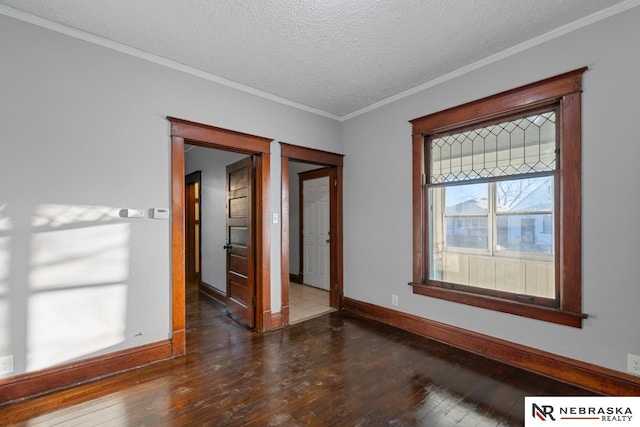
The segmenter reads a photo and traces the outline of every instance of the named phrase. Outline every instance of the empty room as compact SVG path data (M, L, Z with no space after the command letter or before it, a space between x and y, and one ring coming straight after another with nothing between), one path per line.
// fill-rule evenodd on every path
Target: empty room
M154 1L0 0L0 424L17 426L88 425L339 425L517 426L560 417L540 398L609 399L640 396L640 282L635 267L640 251L640 191L636 188L640 145L633 124L640 113L640 0L478 1L305 0L301 1ZM629 413L610 420L633 426Z

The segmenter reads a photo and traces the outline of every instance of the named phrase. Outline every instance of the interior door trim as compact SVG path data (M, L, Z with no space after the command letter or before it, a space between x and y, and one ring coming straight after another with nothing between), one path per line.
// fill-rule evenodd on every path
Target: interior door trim
M289 184L289 160L329 167L330 187L330 233L332 237L330 244L330 306L337 308L342 307L343 287L343 162L344 155L288 144L280 141L281 149L281 293L282 298L281 319L283 326L289 324L289 238L290 234L289 225L289 205L290 201Z
M263 332L272 328L271 322L270 283L270 228L269 205L270 147L272 139L243 133L168 116L171 126L171 224L172 246L171 264L172 302L172 357L186 354L185 289L185 225L184 210L185 198L184 175L184 143L256 156L256 295L256 329Z

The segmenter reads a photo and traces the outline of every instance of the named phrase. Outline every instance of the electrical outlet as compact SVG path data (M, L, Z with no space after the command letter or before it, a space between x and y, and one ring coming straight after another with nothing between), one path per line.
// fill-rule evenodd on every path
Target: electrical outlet
M392 294L392 305L394 306L398 306L398 295Z
M0 375L4 375L13 373L13 355L7 355L9 356L4 356L0 357Z
M628 354L628 368L627 368L629 373L640 376L640 356L634 355L632 354Z

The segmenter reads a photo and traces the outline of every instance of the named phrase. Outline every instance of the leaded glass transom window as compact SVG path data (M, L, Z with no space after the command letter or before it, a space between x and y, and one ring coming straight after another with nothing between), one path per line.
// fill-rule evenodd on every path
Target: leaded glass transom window
M549 111L512 120L447 135L435 135L430 138L430 183L434 184L524 174L536 172L553 171L556 167L556 111Z

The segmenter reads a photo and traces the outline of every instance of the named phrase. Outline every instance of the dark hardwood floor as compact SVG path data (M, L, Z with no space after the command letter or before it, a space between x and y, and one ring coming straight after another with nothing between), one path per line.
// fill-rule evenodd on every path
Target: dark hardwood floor
M336 312L281 330L262 335L245 329L227 317L222 306L197 292L195 286L188 286L188 315L187 356L174 360L163 362L48 395L0 407L0 425L21 426L243 426L296 426L301 425L332 426L518 426L524 424L524 397L530 395L585 395L589 392L474 355L403 331L342 312Z

